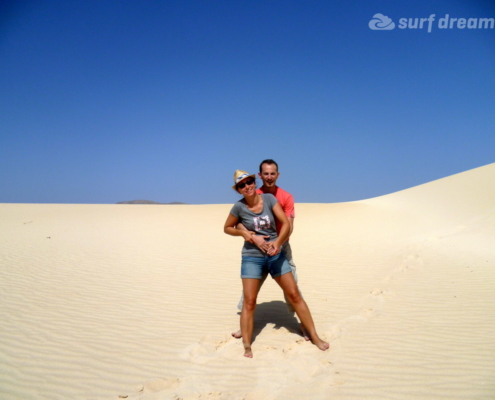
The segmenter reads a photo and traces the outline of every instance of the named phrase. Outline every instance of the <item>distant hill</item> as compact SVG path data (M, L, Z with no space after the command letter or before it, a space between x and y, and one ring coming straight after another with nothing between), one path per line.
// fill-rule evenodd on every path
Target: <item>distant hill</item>
M166 204L169 205L184 204L188 204L186 203L179 202L161 203L157 202L148 200L133 200L131 201L125 201L115 203L117 204L151 204L162 205Z

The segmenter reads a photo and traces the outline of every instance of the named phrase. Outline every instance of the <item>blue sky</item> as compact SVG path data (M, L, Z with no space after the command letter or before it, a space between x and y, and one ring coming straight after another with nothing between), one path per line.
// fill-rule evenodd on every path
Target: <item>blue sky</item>
M345 2L315 1L44 1L6 2L0 8L0 203L111 203L139 198L163 202L179 201L196 204L232 203L239 197L230 189L234 169L256 170L261 159L274 158L280 165L280 186L293 193L297 202L341 202L376 197L495 162L495 29L438 29L439 18L495 18L495 5L492 1L462 0L435 1L369 0ZM399 18L426 18L435 13L432 29L399 29ZM377 12L389 17L396 25L393 30L374 31L367 25Z

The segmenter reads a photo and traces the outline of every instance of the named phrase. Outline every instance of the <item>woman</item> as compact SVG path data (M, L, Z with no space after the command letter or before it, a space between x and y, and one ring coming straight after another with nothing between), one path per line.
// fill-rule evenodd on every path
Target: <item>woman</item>
M255 175L249 175L246 171L238 170L234 174L234 184L233 189L243 196L232 208L224 226L224 232L233 236L242 236L245 240L242 252L241 274L244 296L244 301L240 321L245 357L253 358L251 344L256 302L263 270L267 270L282 289L294 308L301 322L307 329L313 343L322 350L328 350L329 344L318 337L308 306L300 294L292 274L290 265L281 251L281 247L289 235L289 222L281 207L272 194L256 194ZM270 245L266 253L260 250L254 243L251 237L253 235L265 235ZM283 225L278 236L276 230L276 219ZM236 229L237 223L242 223L248 231Z

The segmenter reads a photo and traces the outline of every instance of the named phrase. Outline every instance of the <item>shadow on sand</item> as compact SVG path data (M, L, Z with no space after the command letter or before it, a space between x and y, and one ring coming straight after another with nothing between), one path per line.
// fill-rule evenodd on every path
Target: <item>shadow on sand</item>
M286 328L290 332L295 333L302 336L299 322L296 318L295 313L288 313L286 303L282 301L272 301L270 302L265 302L257 305L255 313L252 340L254 342L259 333L265 328L267 324L275 324L274 329ZM239 311L238 315L240 315Z

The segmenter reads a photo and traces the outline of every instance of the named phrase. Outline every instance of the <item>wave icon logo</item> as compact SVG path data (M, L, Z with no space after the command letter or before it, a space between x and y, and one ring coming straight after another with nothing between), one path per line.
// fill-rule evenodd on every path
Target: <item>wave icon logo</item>
M391 30L395 28L395 24L392 20L392 19L380 13L376 13L373 17L369 23L369 28L373 30Z

